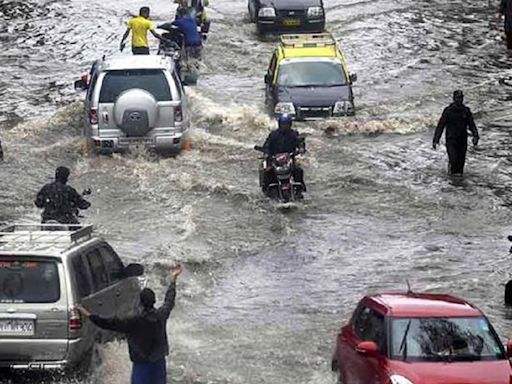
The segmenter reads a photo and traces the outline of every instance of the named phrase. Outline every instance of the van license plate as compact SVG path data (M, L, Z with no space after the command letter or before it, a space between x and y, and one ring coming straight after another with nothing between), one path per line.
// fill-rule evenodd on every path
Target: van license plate
M34 335L34 320L8 319L2 319L0 322L0 335L15 335L30 336Z
M300 19L284 19L283 21L283 25L288 26L300 26L301 24L301 23Z

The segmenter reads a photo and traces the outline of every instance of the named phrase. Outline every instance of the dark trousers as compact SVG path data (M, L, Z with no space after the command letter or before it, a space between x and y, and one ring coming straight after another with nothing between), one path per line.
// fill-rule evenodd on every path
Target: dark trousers
M506 31L505 33L506 37L507 47L508 49L512 49L512 31Z
M153 363L133 363L131 379L131 384L166 384L166 363L165 358L161 360Z
M133 55L149 55L150 53L149 48L147 47L132 47L132 51Z
M450 174L463 174L467 149L467 138L462 138L458 139L452 139L446 141L446 146L449 159L449 168Z

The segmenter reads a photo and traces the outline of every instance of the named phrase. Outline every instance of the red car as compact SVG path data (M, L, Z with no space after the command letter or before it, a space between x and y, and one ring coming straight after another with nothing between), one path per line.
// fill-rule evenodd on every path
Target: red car
M503 347L497 334L484 314L476 307L461 299L449 295L406 293L389 293L363 297L348 324L342 328L338 336L332 363L333 370L338 372L339 383L347 384L512 384L512 369L509 359L512 355L512 341L508 343L507 350Z

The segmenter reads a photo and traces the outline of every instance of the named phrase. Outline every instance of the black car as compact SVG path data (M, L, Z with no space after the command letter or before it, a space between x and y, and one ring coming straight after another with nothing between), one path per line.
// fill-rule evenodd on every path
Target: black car
M257 24L257 30L260 35L274 33L305 32L323 32L325 28L325 16L323 0L248 0L248 6L250 19Z

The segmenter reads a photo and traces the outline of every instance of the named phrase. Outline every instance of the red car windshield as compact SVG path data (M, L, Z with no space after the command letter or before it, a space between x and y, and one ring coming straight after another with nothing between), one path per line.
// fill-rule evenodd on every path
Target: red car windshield
M473 317L469 318L401 318L392 320L391 343L391 355L393 360L428 361L465 361L496 360L505 359L504 350L496 334L486 318L482 317Z

